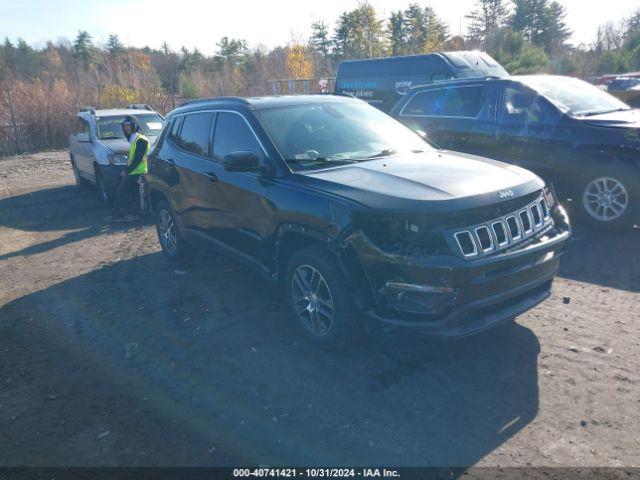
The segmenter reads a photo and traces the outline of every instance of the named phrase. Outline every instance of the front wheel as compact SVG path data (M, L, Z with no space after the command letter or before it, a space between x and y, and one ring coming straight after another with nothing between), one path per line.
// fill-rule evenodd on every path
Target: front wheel
M70 159L74 177L75 182L79 189L86 189L89 185L89 184L86 179L83 178L80 173L76 164L75 160L72 156L71 159Z
M185 243L177 225L174 214L166 201L161 201L156 208L156 229L159 241L164 255L171 261L176 261L184 256L185 247Z
M319 344L331 347L342 346L356 340L361 335L361 326L355 318L353 302L350 296L347 282L332 255L323 246L310 246L302 249L294 253L288 263L284 279L284 290L294 318L307 337Z
M578 193L581 217L593 227L605 229L614 229L629 228L633 226L640 202L640 181L638 181L638 173L624 167L614 166L610 168L598 168L582 178L581 189Z

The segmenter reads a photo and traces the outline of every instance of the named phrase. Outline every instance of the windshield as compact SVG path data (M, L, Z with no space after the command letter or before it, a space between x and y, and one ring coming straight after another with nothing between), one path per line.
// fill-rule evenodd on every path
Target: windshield
M549 76L547 77L520 77L519 80L526 85L540 93L564 112L574 116L582 116L630 109L629 106L606 92L584 81L569 77Z
M397 153L420 152L432 149L419 135L386 114L363 102L343 102L312 103L267 109L256 112L261 123L292 170L316 168L337 163L348 163L386 156L391 156Z
M100 140L116 139L124 139L125 137L122 127L122 123L124 119L124 115L120 116L96 117L97 135ZM163 123L163 118L156 114L145 114L141 115L134 115L144 135L151 136L156 136L160 133Z

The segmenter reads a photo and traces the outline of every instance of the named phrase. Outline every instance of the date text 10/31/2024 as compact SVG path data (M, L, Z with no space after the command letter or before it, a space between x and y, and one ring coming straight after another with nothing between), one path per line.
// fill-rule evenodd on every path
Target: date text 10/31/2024
M322 477L333 478L348 477L379 478L397 478L401 476L397 470L381 468L362 468L358 469L348 468L308 468L304 469L286 468L270 468L244 469L240 468L233 470L233 477L281 477L288 478L302 477L315 478Z

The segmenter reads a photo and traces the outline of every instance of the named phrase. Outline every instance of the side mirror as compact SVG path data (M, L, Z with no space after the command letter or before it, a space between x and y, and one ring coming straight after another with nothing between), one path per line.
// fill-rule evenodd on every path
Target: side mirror
M84 132L82 133L78 133L77 136L77 141L80 142L90 142L90 137L88 133L84 133Z
M252 171L256 172L259 171L259 158L254 152L248 151L236 151L230 153L223 158L223 166L226 171L235 172L247 172Z

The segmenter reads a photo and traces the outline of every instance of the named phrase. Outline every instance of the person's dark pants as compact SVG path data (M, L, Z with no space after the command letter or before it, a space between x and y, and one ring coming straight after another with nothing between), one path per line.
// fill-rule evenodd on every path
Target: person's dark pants
M134 202L136 201L136 194L138 190L138 181L139 175L124 175L119 178L119 182L116 191L116 198L114 204L115 209L119 212L121 212Z

